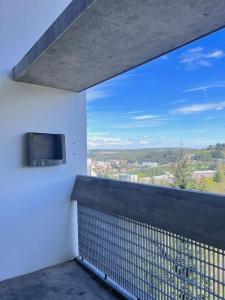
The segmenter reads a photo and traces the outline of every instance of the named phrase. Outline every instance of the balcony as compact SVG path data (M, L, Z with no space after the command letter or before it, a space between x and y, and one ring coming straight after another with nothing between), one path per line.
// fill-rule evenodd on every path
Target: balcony
M118 299L109 289L99 283L93 275L87 272L75 262L73 261L65 263L16 278L5 281L0 284L0 300L23 299L32 299L36 300L49 299L99 299L111 300Z
M72 196L75 222L73 231L76 238L77 249L74 261L40 271L0 283L0 298L5 300L16 299L116 299L120 297L127 299L212 299L216 300L225 299L225 196L153 186L82 176L77 176Z
M76 175L86 173L87 150L86 89L162 55L217 30L225 26L225 0L187 1L171 1L133 0L113 1L91 0L49 0L41 1L22 0L18 1L4 1L0 11L1 28L0 33L1 49L0 72L0 134L1 138L0 161L0 300L73 299L116 299L121 297L129 299L225 300L225 196L216 195L81 176ZM24 135L36 135L43 141L43 133L52 136L49 149L58 149L49 155L32 156L27 164L27 152ZM54 141L61 140L61 145ZM73 189L75 176L77 180Z

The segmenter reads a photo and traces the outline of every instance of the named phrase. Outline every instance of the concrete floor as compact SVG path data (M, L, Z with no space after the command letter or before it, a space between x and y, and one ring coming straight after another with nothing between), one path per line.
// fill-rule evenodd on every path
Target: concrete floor
M69 300L110 300L120 299L108 289L97 281L95 276L82 268L77 262L72 261L60 265L48 268L29 274L8 280L0 282L0 299L3 300Z

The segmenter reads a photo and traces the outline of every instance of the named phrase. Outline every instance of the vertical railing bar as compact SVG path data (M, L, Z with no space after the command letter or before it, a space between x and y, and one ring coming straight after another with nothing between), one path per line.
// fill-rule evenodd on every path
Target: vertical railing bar
M73 250L74 257L78 257L79 255L79 246L78 229L78 202L76 201L72 201L71 206L72 217L71 215L72 222L71 220L72 226L72 237L71 235Z

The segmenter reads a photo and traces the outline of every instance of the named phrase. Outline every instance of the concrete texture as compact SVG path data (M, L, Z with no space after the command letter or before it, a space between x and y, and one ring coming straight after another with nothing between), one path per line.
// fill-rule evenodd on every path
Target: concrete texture
M18 64L14 69L14 79L20 81L43 85L75 91L81 91L127 70L150 60L186 43L225 26L225 0L175 0L171 1L155 0L115 0L111 1L99 0L74 0L62 14Z
M109 300L120 299L107 289L96 280L96 276L86 271L79 265L76 262L72 261L60 265L45 269L29 274L12 279L0 282L0 299L3 300L69 300Z
M120 215L155 226L194 240L223 249L225 249L225 196L170 188L132 183L86 176L77 176L72 197L72 199L83 205L116 215Z

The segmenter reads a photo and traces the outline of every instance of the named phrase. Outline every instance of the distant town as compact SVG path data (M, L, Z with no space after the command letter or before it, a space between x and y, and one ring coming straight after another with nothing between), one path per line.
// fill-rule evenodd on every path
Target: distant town
M103 177L132 182L137 182L146 184L161 185L189 189L193 189L208 192L225 193L225 144L212 145L204 149L163 148L155 148L132 150L90 150L88 153L88 175L93 176Z

